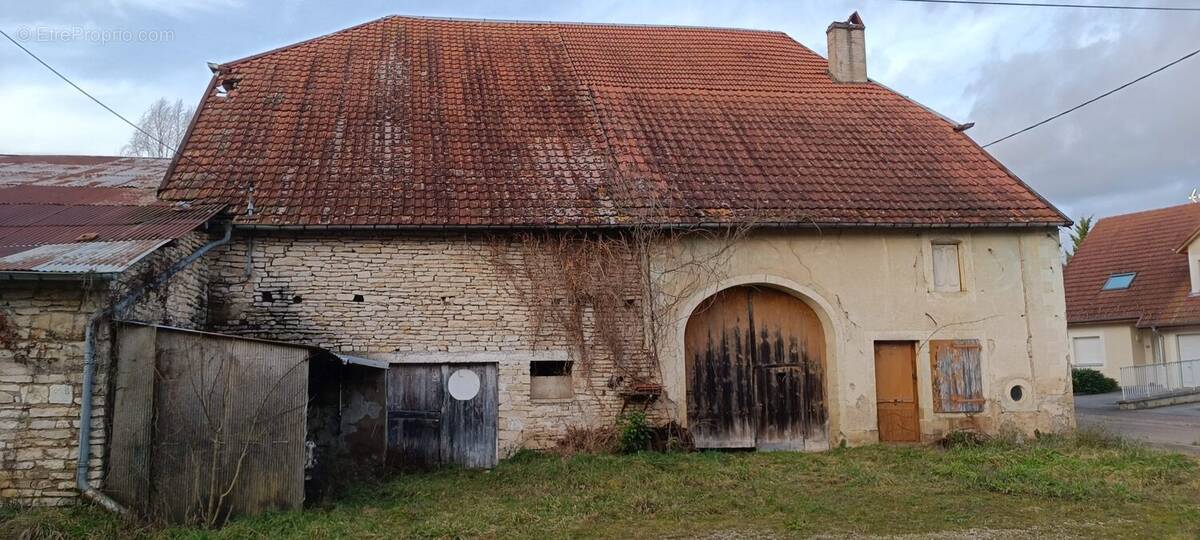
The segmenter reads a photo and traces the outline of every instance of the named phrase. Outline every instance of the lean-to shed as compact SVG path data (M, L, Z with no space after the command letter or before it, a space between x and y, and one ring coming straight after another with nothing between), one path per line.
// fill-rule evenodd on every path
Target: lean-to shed
M364 467L382 463L385 448L384 367L380 362L337 355L315 347L137 323L121 323L119 330L107 492L119 501L144 514L173 521L221 522L230 516L300 508L308 494L322 490L337 463L348 459Z

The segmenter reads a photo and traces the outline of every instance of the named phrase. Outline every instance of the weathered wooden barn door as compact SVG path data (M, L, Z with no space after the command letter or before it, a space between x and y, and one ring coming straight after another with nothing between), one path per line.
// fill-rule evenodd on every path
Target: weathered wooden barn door
M919 411L915 365L915 342L876 342L874 348L879 438L880 442L920 442Z
M396 364L389 369L388 384L388 432L389 464L405 468L426 468L449 464L475 468L485 468L495 466L498 425L498 401L497 366L493 363L473 363L469 364Z
M689 319L685 333L685 355L688 401L688 424L699 448L819 449L827 446L824 394L824 333L816 313L805 303L792 295L770 288L743 286L721 291L701 304Z

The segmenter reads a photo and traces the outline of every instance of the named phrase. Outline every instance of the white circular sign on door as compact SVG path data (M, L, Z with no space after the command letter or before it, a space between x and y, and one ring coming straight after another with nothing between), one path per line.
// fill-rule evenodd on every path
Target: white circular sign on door
M480 379L476 373L468 369L460 369L453 372L450 376L447 384L450 395L457 400L464 401L472 399L478 394L480 387Z

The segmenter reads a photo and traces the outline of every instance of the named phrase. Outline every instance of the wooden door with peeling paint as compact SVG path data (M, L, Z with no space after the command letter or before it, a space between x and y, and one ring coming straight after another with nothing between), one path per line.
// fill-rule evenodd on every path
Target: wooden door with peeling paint
M742 286L721 291L701 304L689 319L685 333L685 367L687 375L688 425L699 448L819 449L827 447L824 381L825 335L816 313L800 299L781 291L764 287Z
M874 347L878 429L880 442L920 442L919 409L915 363L915 342L876 342Z

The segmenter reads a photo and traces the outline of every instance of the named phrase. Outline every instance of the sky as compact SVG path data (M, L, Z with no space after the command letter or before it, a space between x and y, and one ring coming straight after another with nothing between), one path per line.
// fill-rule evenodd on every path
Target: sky
M824 55L826 26L858 10L865 21L869 77L959 122L975 122L968 134L984 144L1103 93L1200 47L1200 13L1142 12L1106 10L916 4L894 0L720 1L473 1L175 0L5 0L0 27L113 109L134 120L158 97L197 104L211 75L205 62L225 62L392 14L475 18L716 26L779 30ZM1134 86L1044 126L988 148L1003 164L1071 217L1104 216L1184 203L1200 182L1200 59L1199 55ZM55 77L7 41L0 41L0 153L117 154L133 129ZM1192 0L1110 0L1128 5L1182 5Z

